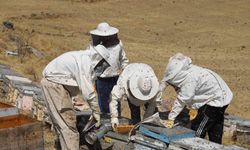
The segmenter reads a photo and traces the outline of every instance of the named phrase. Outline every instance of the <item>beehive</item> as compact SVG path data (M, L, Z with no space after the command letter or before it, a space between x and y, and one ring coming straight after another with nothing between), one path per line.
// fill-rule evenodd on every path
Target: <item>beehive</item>
M19 114L14 110L18 110L13 107L12 106L1 103L0 104L0 149L3 150L40 150L44 149L43 134L43 130L42 123L26 116Z

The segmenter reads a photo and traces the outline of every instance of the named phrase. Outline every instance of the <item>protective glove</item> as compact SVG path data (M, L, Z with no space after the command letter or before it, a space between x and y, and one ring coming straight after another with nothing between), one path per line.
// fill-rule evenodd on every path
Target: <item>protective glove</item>
M194 109L190 109L189 112L189 119L191 120L195 119L198 113L198 111Z
M98 127L101 125L100 114L96 113L94 113L92 114L96 121L96 122L95 126Z
M174 124L174 120L168 120L170 119L166 120L160 120L161 123L167 128L173 128Z
M174 120L167 120L166 123L165 127L166 126L168 128L173 128L174 122Z
M111 122L113 130L115 131L117 126L119 125L119 121L118 118L111 118Z

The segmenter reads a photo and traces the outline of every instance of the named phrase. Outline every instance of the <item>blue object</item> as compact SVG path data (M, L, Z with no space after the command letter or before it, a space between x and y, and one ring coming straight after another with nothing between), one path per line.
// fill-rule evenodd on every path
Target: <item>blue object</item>
M102 78L98 77L98 79L96 81L96 88L98 96L98 102L100 109L102 113L110 113L109 106L110 98L110 94L112 90L114 85L116 85L118 78L118 76L114 77L106 78ZM120 102L118 105L118 112L122 112L120 110Z
M147 129L143 127L141 127L139 128L139 132L140 132L146 135L154 138L166 143L170 143L169 137L161 134L153 133L155 132L150 131Z
M140 126L139 128L139 132L141 132L141 133L150 137L152 137L166 143L171 143L169 142L174 141L182 139L195 137L195 132L180 133L179 135L178 133L171 135L159 134L151 131L147 129L144 127ZM172 129L167 129L170 130Z

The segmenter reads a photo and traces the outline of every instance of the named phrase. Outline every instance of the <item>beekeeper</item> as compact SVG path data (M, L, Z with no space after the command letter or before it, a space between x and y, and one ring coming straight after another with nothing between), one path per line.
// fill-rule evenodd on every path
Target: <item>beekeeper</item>
M73 51L65 53L59 56L53 60L47 65L43 71L43 78L41 82L42 88L44 93L46 106L49 112L52 122L59 137L61 148L64 150L79 150L79 134L76 128L76 116L72 104L72 99L71 97L75 95L77 90L82 92L83 99L87 101L90 106L92 110L92 116L97 120L96 126L100 126L100 116L97 98L96 93L94 88L94 84L95 76L103 73L103 71L113 63L112 57L110 57L105 47L101 45L98 45L94 47L91 46L88 50Z
M95 46L99 44L103 45L116 61L115 60L116 63L109 67L100 75L98 77L96 81L96 88L98 95L99 106L102 113L105 114L109 113L109 98L111 91L113 87L117 82L119 75L122 71L128 64L129 60L126 56L122 42L118 37L118 32L120 31L116 28L111 26L107 23L105 22L101 22L96 28L96 29L90 31L90 33L92 41L91 45Z
M232 99L233 95L231 91L227 85L224 81L219 75L212 71L208 69L197 66L192 64L192 59L180 53L178 53L170 58L164 76L163 81L177 89L177 96L171 111L165 124L167 128L172 128L177 115L178 115L186 105L189 108L198 110L198 113L196 117L191 123L191 128L196 131L196 136L204 138L207 131L209 138L209 140L217 143L221 143L223 131L224 117L224 113Z
M119 78L111 93L111 101L109 105L110 106L111 118L112 127L114 128L115 126L119 124L118 118L117 103L123 99L127 99L129 105L132 123L133 124L135 124L141 121L140 106L144 105L147 107L144 116L144 118L151 116L155 111L156 107L161 102L161 98L159 94L158 95L159 87L159 83L157 78L153 70L149 65L141 63L134 63L130 64L124 69Z

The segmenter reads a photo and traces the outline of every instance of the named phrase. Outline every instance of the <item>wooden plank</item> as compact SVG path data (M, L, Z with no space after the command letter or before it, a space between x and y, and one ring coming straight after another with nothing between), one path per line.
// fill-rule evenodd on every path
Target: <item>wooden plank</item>
M209 141L201 138L195 137L194 138L180 139L182 140L173 141L174 144L178 145L183 148L188 149L193 149L191 148L206 150L218 149L222 149L223 147L223 145L220 145Z
M155 138L166 143L171 143L169 142L185 138L190 138L195 137L195 131L192 130L184 127L179 126L175 126L175 127L170 129L168 128L156 126L143 124L139 127L139 131L143 134L149 136L153 138Z
M0 123L1 121L0 128L0 144L1 150L40 150L44 149L43 136L43 130L42 123L21 115L17 115L17 116L4 117L0 118Z
M247 148L240 147L235 145L228 145L230 146L226 146L221 150L247 150Z
M159 134L168 135L166 136L178 135L192 133L194 134L196 132L192 130L181 126L176 126L172 128L168 128L152 125L143 124L140 126L147 128L145 129L149 129L149 130Z
M17 115L19 113L17 108L7 104L1 103L0 104L0 117L4 117L12 115Z
M9 108L3 108L1 109L0 107L0 117L4 117L12 115L17 115L19 113L17 108L15 107L11 107Z
M247 150L246 148L235 146L237 145L232 145L228 146L222 145L212 142L208 141L208 140L197 137L193 137L195 138L180 139L182 140L173 141L172 143L173 143L180 146L181 147L185 149L194 149L192 148L203 150L203 149L206 150L215 150L213 149L228 150L230 149L235 150Z
M242 126L249 127L250 130L250 120L247 120L236 116L230 115L225 115L225 123L230 124L237 124L237 126Z
M230 115L225 115L224 132L224 136L228 138L232 138L236 139L236 141L242 145L248 145L250 142L250 120L247 120L236 116Z

